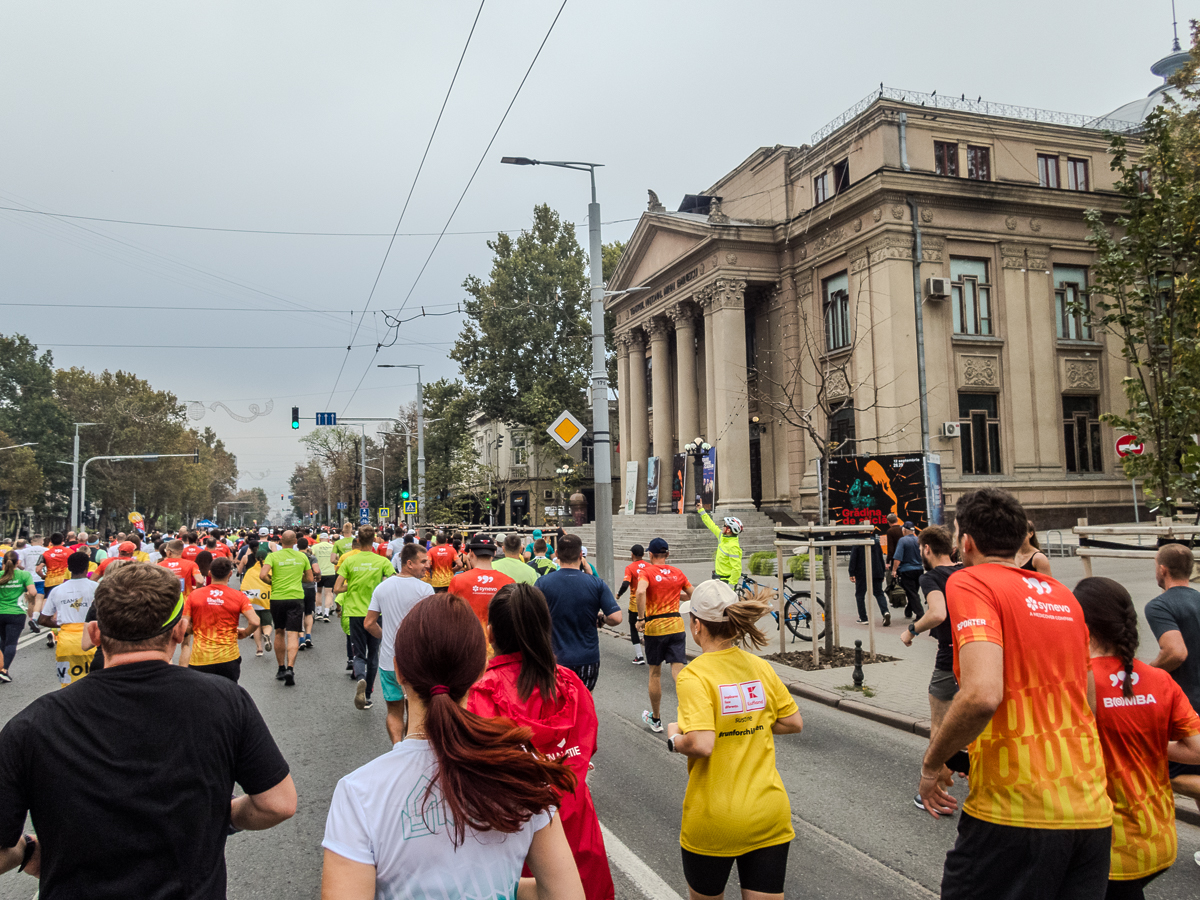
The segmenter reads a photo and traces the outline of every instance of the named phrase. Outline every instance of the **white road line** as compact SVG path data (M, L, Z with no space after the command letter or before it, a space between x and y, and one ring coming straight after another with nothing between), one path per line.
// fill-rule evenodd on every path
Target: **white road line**
M17 645L19 649L27 646L38 641L45 641L47 632L44 630L40 633L29 633L18 640L18 644Z
M939 895L911 877L900 872L841 838L806 820L793 813L792 819L798 831L806 831L818 840L826 843L836 852L840 852L844 857L853 859L876 871L890 881L904 893L893 893L893 897L907 896L911 897L936 899Z
M626 875L648 900L681 900L680 895L632 851L601 822L601 830L609 859Z

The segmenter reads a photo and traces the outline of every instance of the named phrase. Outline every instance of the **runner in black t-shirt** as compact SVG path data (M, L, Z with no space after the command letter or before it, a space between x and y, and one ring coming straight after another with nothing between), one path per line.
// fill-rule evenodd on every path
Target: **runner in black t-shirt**
M0 732L0 873L26 863L24 871L40 875L39 895L46 899L79 897L110 900L140 897L187 897L196 900L217 900L226 896L225 838L232 830L263 830L294 816L297 796L288 767L250 696L234 682L170 665L169 660L185 633L178 579L164 567L130 561L107 575L96 590L97 621L86 625L92 641L100 641L106 650L106 667L64 690L43 695L12 718ZM28 813L38 834L29 857L30 836L21 834ZM235 782L247 793L231 799Z
M932 525L922 530L918 538L922 560L926 570L920 577L919 584L927 602L927 609L917 621L911 624L901 636L902 641L910 647L916 635L926 632L937 639L938 645L933 674L928 689L931 714L931 740L937 733L953 698L959 689L953 670L953 648L951 626L947 612L945 589L949 577L961 568L952 558L954 548L951 533L943 526ZM943 782L948 786L952 781L950 769L943 769ZM913 801L920 808L924 809L918 794Z

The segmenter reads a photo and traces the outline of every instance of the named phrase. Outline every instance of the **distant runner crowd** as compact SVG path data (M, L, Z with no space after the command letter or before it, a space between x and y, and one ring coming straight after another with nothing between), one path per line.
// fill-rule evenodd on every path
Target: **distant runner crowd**
M598 740L599 628L629 622L634 664L647 666L649 702L641 721L689 762L680 841L684 876L692 899L722 896L735 865L744 898L783 898L793 828L788 794L775 764L775 737L802 732L802 712L771 665L751 651L768 643L757 623L777 606L773 591L748 589L741 577L740 520L726 516L720 526L703 516L719 541L712 579L695 583L669 562L670 548L661 536L633 548L617 596L597 575L578 536L377 532L373 527L161 534L33 536L1 550L0 623L6 683L24 633L49 629L61 689L34 700L0 730L0 872L16 868L39 878L41 897L225 897L225 839L238 831L268 829L294 815L298 798L289 767L240 679L242 639L253 639L256 658L273 651L282 688L295 687L298 654L313 647L313 623L340 622L355 709L370 710L381 691L392 750L341 778L329 805L324 836L323 898L542 898L612 900L615 893L601 826L587 782ZM929 691L934 723L917 782L916 805L936 818L961 812L948 790L957 774L969 784L940 891L946 898L1135 898L1177 858L1173 787L1200 798L1200 591L1191 589L1192 550L1176 544L1159 549L1155 575L1164 592L1145 608L1161 650L1150 665L1137 659L1138 617L1127 589L1108 578L1086 578L1070 591L1027 551L1031 528L1020 504L1003 490L983 489L961 496L952 528L901 529L888 559L870 567L882 579L889 568L906 594L907 642L927 631L939 639L938 659ZM677 701L676 722L661 716L662 666L669 663Z

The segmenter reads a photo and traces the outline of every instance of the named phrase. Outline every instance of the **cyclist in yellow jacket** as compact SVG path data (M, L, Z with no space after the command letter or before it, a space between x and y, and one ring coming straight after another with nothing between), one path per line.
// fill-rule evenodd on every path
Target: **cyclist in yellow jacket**
M723 525L719 529L698 499L697 510L707 528L718 538L719 542L714 563L714 577L736 588L742 577L742 550L738 537L743 527L742 522L736 517L728 516L723 519Z

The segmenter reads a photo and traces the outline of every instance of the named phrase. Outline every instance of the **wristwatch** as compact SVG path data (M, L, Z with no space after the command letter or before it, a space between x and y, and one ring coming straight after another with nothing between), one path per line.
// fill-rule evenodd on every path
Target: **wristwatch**
M915 626L915 623L910 623L907 629L909 633L915 637L919 634Z
M677 736L672 736L667 739L666 744L668 751L673 753L677 752L675 746L675 741Z

